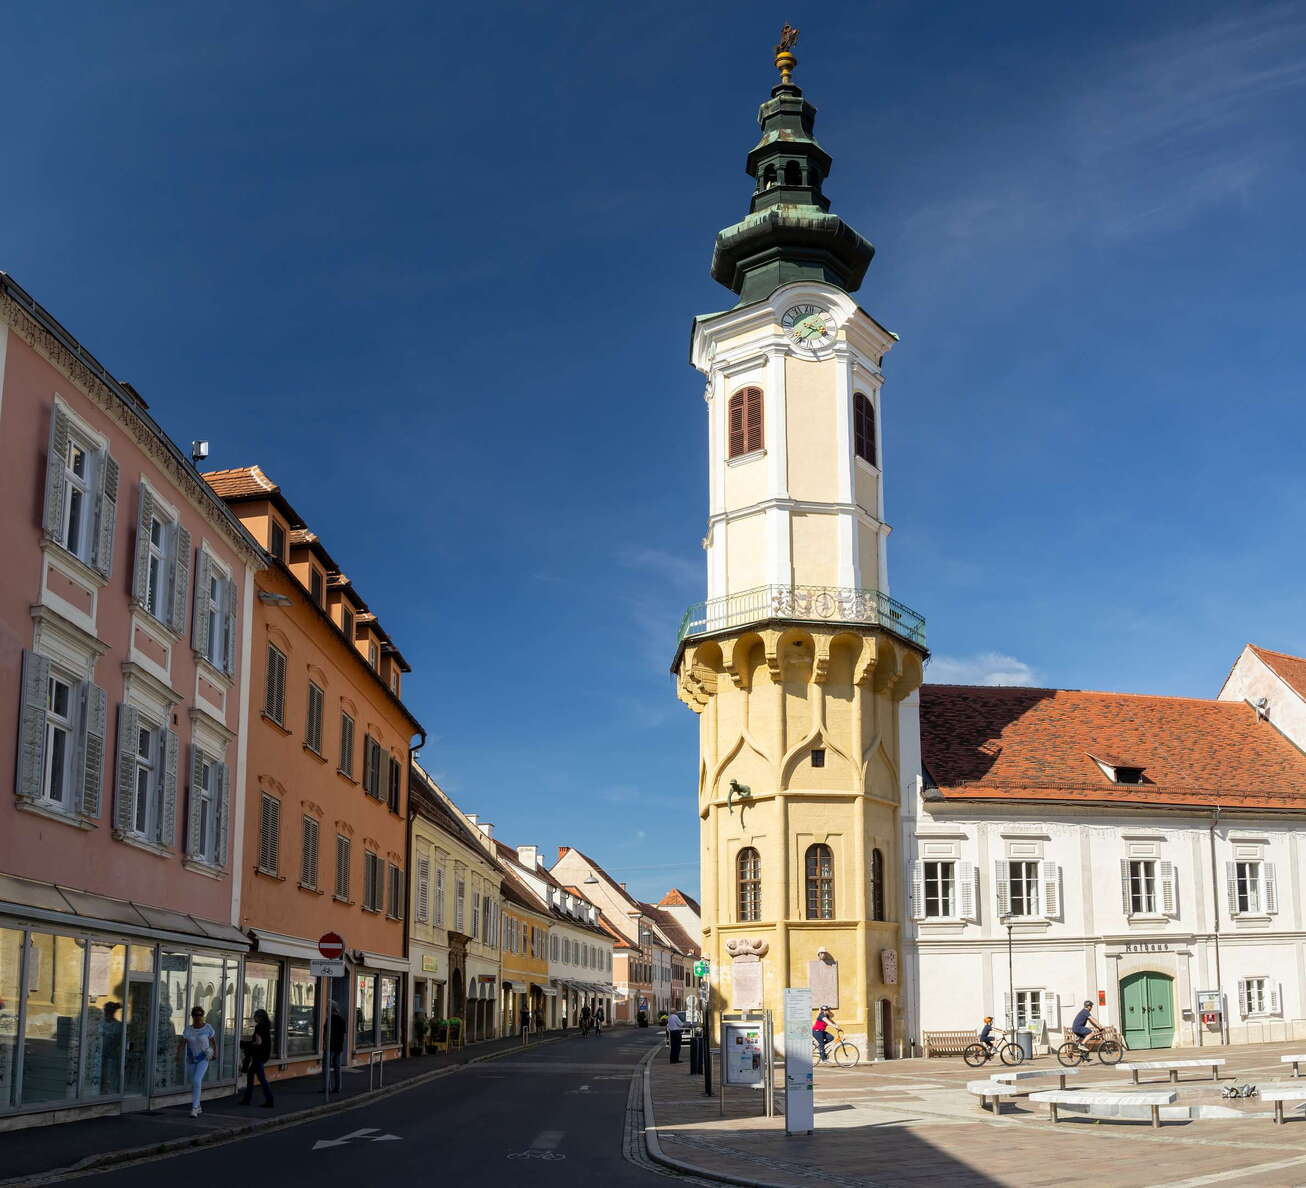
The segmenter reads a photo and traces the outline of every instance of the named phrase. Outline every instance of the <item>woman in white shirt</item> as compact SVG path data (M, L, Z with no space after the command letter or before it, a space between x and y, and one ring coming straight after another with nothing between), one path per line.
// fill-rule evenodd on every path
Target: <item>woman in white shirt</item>
M192 1009L190 1025L183 1030L182 1037L186 1047L187 1070L192 1086L192 1117L198 1117L201 1113L200 1102L202 1085L210 1060L216 1059L215 1030L205 1022L205 1013L202 1007L197 1006Z

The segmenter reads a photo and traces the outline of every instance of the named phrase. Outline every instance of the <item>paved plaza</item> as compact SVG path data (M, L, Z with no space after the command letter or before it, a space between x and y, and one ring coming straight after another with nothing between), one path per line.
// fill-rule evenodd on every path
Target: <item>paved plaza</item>
M690 1077L687 1064L670 1066L662 1056L653 1063L651 1084L657 1141L666 1156L747 1183L794 1186L944 1183L951 1185L1002 1185L1103 1184L1157 1188L1195 1188L1199 1185L1285 1185L1306 1183L1306 1115L1289 1106L1285 1125L1274 1125L1269 1104L1248 1102L1241 1117L1167 1122L1157 1131L1146 1122L1102 1120L1062 1115L1064 1120L1053 1126L1046 1106L1015 1099L996 1117L980 1109L965 1084L1001 1069L969 1070L959 1057L881 1062L852 1069L817 1068L814 1135L786 1137L783 1117L763 1118L760 1092L728 1088L722 1113L719 1097L704 1098L701 1079ZM1182 1071L1178 1104L1225 1105L1220 1090L1232 1082L1264 1084L1292 1077L1279 1056L1306 1048L1298 1043L1159 1051L1135 1054L1140 1059L1226 1058L1219 1085L1194 1068ZM1075 1088L1129 1089L1130 1075L1093 1064L1071 1080ZM1055 1057L1044 1055L1025 1068L1057 1069ZM1038 1088L1056 1088L1051 1078Z

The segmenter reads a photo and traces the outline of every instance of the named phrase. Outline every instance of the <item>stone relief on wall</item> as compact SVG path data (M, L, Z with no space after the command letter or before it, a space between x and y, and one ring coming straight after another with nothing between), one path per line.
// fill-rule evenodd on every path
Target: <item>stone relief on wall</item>
M762 1010L764 994L762 958L769 950L769 942L747 938L735 938L727 941L726 947L731 957L732 1005L735 1010Z
M822 949L815 960L808 962L808 985L811 990L813 1007L828 1006L835 1009L839 1008L839 992L838 963L826 950Z
M898 952L894 949L885 948L880 953L882 976L882 980L885 985L898 985Z

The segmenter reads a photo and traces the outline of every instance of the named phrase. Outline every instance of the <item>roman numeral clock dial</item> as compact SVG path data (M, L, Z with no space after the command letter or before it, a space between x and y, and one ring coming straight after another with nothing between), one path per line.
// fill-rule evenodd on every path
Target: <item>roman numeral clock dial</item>
M782 315L781 324L792 342L797 346L811 350L818 350L828 346L834 341L836 328L833 316L830 312L814 304L803 303L792 306Z

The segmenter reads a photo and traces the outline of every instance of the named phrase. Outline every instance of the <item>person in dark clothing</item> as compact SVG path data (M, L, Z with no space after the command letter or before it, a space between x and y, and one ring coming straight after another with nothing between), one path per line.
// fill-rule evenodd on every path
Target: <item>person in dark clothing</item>
M1085 1000L1082 1008L1076 1015L1071 1026L1071 1031L1082 1043L1089 1034L1100 1027L1096 1020L1092 1016L1092 1001Z
M340 1092L342 1088L341 1077L341 1069L346 1033L346 1023L337 1003L333 1002L328 1027L329 1070L331 1079L331 1092Z
M983 1021L983 1025L979 1033L978 1038L980 1043L984 1044L991 1054L994 1042L992 1039L993 1023L993 1018L990 1016L986 1016Z
M265 1065L271 1054L271 1022L268 1013L262 1009L254 1011L252 1036L243 1041L241 1045L246 1057L246 1087L240 1103L246 1105L251 1104L254 1083L256 1076L264 1093L263 1107L272 1107L274 1103L265 1072Z

